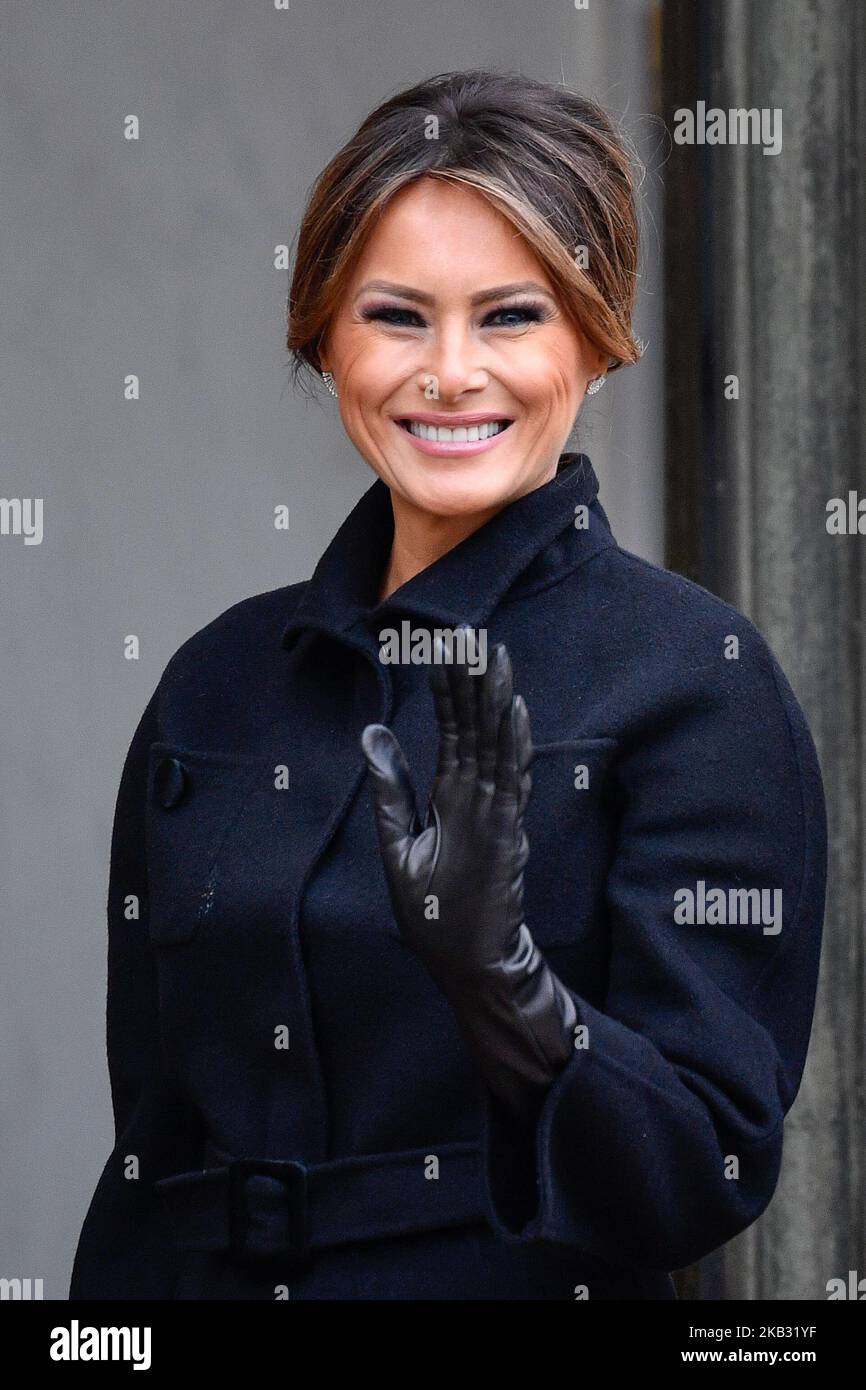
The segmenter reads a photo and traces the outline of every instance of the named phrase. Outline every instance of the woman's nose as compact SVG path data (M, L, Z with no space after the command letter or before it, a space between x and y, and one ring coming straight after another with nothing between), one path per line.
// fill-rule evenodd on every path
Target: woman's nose
M484 362L484 347L467 327L451 326L436 334L425 363L428 375L434 377L440 397L459 396L463 391L482 388L488 380L488 372Z

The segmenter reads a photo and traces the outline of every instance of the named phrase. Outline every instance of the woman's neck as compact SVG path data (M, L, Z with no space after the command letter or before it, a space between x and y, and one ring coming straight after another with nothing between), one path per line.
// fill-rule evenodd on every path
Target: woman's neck
M394 531L391 549L380 583L378 602L383 601L475 531L500 510L501 505L473 515L437 516L406 503L405 499L395 496L392 489L391 498L394 520Z

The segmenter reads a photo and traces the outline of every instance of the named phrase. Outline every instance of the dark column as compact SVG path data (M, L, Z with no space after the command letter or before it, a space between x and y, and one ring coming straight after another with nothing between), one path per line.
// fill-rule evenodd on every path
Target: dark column
M864 77L866 70L866 5L828 0L667 0L664 11L665 121L673 132L675 109L703 100L707 107L781 110L782 149L766 156L759 144L673 145L665 172L668 375L668 563L726 598L755 621L776 653L809 719L821 759L828 805L830 858L824 954L810 1054L801 1090L786 1122L783 1168L776 1195L764 1216L724 1251L722 1295L716 1288L720 1262L703 1262L700 1297L825 1299L827 1279L866 1272L864 1212L864 848L866 811L863 770L866 535L828 535L827 502L853 490L866 499L863 426L866 221ZM737 379L735 398L725 397L729 377Z

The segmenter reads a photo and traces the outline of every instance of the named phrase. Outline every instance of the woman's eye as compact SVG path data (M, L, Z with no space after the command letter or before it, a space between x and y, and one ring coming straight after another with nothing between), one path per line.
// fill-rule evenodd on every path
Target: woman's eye
M541 322L546 315L540 306L529 304L524 305L517 305L493 311L485 320L485 324L489 324L492 319L503 318L517 319L517 322L507 323L500 325L506 327L518 327L528 322Z
M535 304L522 304L498 309L487 314L483 321L483 327L519 328L531 322L542 322L550 315L542 306ZM379 306L373 305L362 310L361 317L366 322L379 321L395 327L407 327L426 326L419 313L412 309L383 305ZM503 322L495 322L498 320L511 320Z
M374 306L363 310L361 316L364 321L381 321L399 327L416 326L405 323L405 317L420 320L420 316L416 311L392 306Z

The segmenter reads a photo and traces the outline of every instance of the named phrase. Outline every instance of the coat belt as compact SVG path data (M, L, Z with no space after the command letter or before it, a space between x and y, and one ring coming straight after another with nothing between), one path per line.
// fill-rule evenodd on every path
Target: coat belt
M208 1143L204 1157L227 1161L158 1180L153 1185L168 1214L175 1241L182 1250L225 1251L240 1262L280 1256L291 1265L306 1265L315 1249L485 1221L480 1179L478 1142L462 1142L392 1153L351 1157L308 1166L298 1161L229 1157ZM438 1177L424 1175L433 1154L438 1162Z

